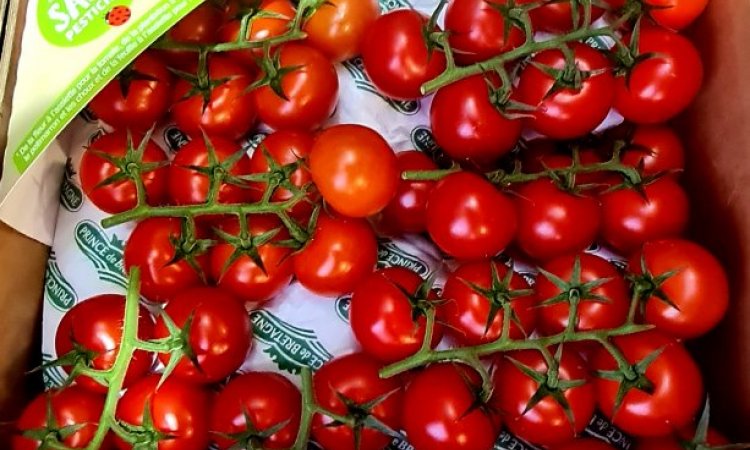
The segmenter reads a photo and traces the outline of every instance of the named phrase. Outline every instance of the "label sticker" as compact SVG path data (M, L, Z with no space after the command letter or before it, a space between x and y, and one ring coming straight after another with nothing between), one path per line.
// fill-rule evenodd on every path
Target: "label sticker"
M79 248L94 266L101 280L115 284L125 288L127 287L127 279L125 275L123 258L124 246L124 242L115 235L110 237L106 233L99 225L92 221L88 220L84 220L77 225L75 229L75 241Z
M378 266L381 268L396 267L400 267L408 269L418 274L424 278L428 277L430 273L430 267L426 262L406 252L390 241L385 241L379 243L378 254Z
M68 158L62 183L60 193L60 202L63 208L70 212L74 212L79 211L83 203L83 193L80 187L75 184L73 180L76 173L73 167L71 159Z
M102 35L114 26L121 26L129 20L131 15L130 8L131 0L40 0L37 5L37 17L39 28L44 38L50 43L57 46L66 47L78 46L91 41Z
M56 309L63 312L70 310L76 303L78 299L77 293L71 284L64 277L59 268L55 252L52 251L49 258L45 275L45 297L50 304Z

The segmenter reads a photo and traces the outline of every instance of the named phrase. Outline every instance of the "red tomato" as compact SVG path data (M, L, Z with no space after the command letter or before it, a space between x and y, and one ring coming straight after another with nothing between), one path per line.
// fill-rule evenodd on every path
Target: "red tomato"
M303 249L294 255L294 271L299 282L308 289L320 295L337 296L352 292L364 277L373 271L377 262L377 243L372 229L366 221L359 219L348 219L320 214L311 239Z
M220 42L257 42L280 36L288 31L290 24L296 13L293 4L288 0L264 0L257 5L257 9L251 9L246 36L240 37L242 14L240 12L218 30L218 34ZM264 56L263 46L251 49L226 52L233 59L252 68L256 68L256 59Z
M503 156L513 149L521 135L522 121L507 118L499 105L495 104L488 83L496 90L501 86L497 77L486 78L480 74L462 80L440 89L434 97L430 114L431 126L437 144L453 159L462 163L467 162L472 166L483 168L492 166ZM477 0L483 4L484 0Z
M161 121L168 109L171 89L171 76L167 68L153 52L144 52L114 80L109 83L91 100L89 107L97 117L116 129L129 129L135 131L145 131Z
M685 167L685 150L679 137L671 128L661 125L654 125L650 126L638 126L629 141L628 145L622 155L622 163L634 167L639 168L644 176L649 176L667 173L674 173L683 171Z
M686 227L689 213L689 202L684 189L672 178L662 178L643 187L643 193L633 189L622 189L607 193L600 197L602 208L602 238L615 249L627 254L631 254L647 241L680 235Z
M583 6L580 2L576 3L578 16L575 22L571 3L567 1L546 3L531 10L530 15L535 30L545 31L555 33L566 33L583 24L585 11ZM591 13L591 18L592 22L596 20L603 15L604 9L593 7ZM516 3L520 5L528 3L532 3L536 0L516 0Z
M432 239L444 252L458 259L467 260L485 259L496 255L506 248L513 238L517 229L517 216L513 202L482 177L468 172L460 172L449 175L439 182L430 195L427 208L428 231Z
M443 296L446 300L441 307L441 319L446 323L448 331L464 346L475 346L498 340L502 336L506 303L512 308L509 336L513 339L520 339L531 334L534 329L536 320L536 300L531 290L524 296L522 291L531 289L528 284L519 274L511 273L509 283L506 283L510 269L498 261L483 261L462 265L449 275L444 288ZM492 265L494 265L497 277L493 274Z
M112 368L118 355L122 337L123 318L125 314L125 296L110 294L92 297L76 305L64 315L57 328L55 342L57 357L76 354L78 363L95 370L108 370ZM149 372L153 363L153 355L145 351L137 350L130 361L125 377L123 387L127 387ZM139 307L138 336L140 340L150 340L153 336L153 320L145 308ZM93 392L106 393L108 388L89 377L81 375L74 379L78 385ZM62 366L69 374L73 366Z
M180 291L203 283L208 265L207 253L198 253L200 245L196 241L205 238L205 232L199 228L197 239L188 239L184 236L183 220L176 218L149 218L137 224L124 249L124 262L126 273L133 267L138 267L142 270L141 283L141 295L154 302L165 302ZM179 246L181 254L185 249L195 253L174 261ZM196 268L200 269L203 273L199 273Z
M569 324L571 300L578 299L578 312L575 331L588 331L612 329L624 324L628 314L630 303L629 288L622 276L613 265L600 257L583 253L555 258L542 267L549 275L541 273L535 286L537 297L541 303L538 312L540 332L545 335L553 335L563 332ZM559 279L569 284L569 290L563 290L555 284ZM543 302L557 298L561 299L559 303L543 306ZM575 270L576 260L579 265L579 278L575 279ZM608 280L601 285L599 280Z
M239 145L232 141L218 137L193 139L178 151L169 169L169 195L172 203L179 205L189 205L206 203L210 192L212 176L211 171L217 170L230 177L237 177L249 175L251 171L249 158L244 154L239 155L242 150ZM245 202L249 197L249 191L241 186L245 183L241 179L225 180L219 188L217 202L232 204ZM209 169L209 174L195 169L204 168ZM216 160L212 168L212 150ZM211 146L206 146L208 140Z
M491 450L499 433L500 427L500 419L478 400L481 383L477 374L464 367L448 363L431 365L417 374L406 389L402 419L404 431L415 450Z
M265 449L287 449L293 446L299 429L301 412L301 395L296 386L279 374L264 372L253 372L237 376L224 387L213 402L211 421L211 430L215 441L221 450L226 450L236 445L247 447L258 444ZM276 432L267 436L268 431L281 427ZM226 435L235 436L240 438L227 439Z
M457 61L463 64L471 64L492 58L517 47L524 43L525 37L523 30L507 22L497 7L506 7L509 2L505 0L455 0L448 4L445 14L445 29L450 33L449 42L455 53ZM508 25L511 29L505 29Z
M172 375L193 382L205 384L221 381L239 369L248 353L252 343L252 332L250 320L243 305L237 298L223 290L211 287L196 287L184 291L174 297L165 308L165 312L181 330L187 326L183 336L188 356L182 356ZM157 320L154 334L157 339L170 337L169 329L161 315ZM161 353L157 356L166 367L172 357L170 353Z
M86 448L95 435L104 405L104 397L74 385L63 389L48 391L38 395L25 409L15 424L15 428L18 432L12 439L11 445L13 450L35 450L41 448L48 448L49 439L60 443L69 448ZM80 426L64 438L60 431ZM47 416L50 411L52 416Z
M580 438L565 444L549 447L549 450L616 450L616 448L599 439L589 438Z
M213 136L222 136L232 139L238 139L252 129L256 121L257 112L253 99L247 90L253 81L251 72L228 57L221 55L212 55L208 62L208 75L210 86L193 85L188 79L180 78L173 88L171 115L178 127L196 140L200 140L203 133ZM189 72L196 75L196 68L194 64Z
M533 119L528 124L536 131L551 138L561 140L577 138L588 134L604 121L612 106L615 82L609 61L603 53L585 44L573 43L569 45L575 57L576 70L582 72L582 80L576 81L577 76L565 74L566 62L563 52L559 50L546 50L534 56L531 63L521 72L517 92L520 101L536 108ZM537 65L545 66L557 72L556 76L547 73Z
M696 19L700 16L707 6L708 0L642 0L642 7L646 12L648 17L662 27L678 31L688 26ZM626 4L625 0L606 0L606 2L615 8L622 8Z
M637 63L631 68L628 77L619 77L616 81L614 107L629 121L641 124L653 124L666 122L687 108L696 96L701 86L703 77L703 65L700 55L692 43L686 37L655 27L643 27L640 32L638 47L640 55L654 55ZM631 39L628 35L626 42Z
M561 149L556 146L560 143L544 140L535 140L526 144L526 148L521 151L523 170L528 173L537 173L544 172L550 169L562 169L571 167L573 163L573 151L565 146ZM621 182L621 177L611 172L578 173L575 178L575 187L582 188L596 192L604 190ZM580 165L590 165L605 162L604 158L594 149L584 147L578 151Z
M425 40L426 28L428 24L428 18L415 10L401 9L386 14L377 19L368 29L362 45L362 54L365 70L376 87L387 96L402 100L412 100L422 98L421 86L441 74L446 67L445 55L437 49L430 50Z
M292 249L276 245L277 241L289 239L288 232L275 215L256 215L248 218L248 228L243 236L240 224L237 218L228 218L219 225L217 233L225 234L230 241L220 241L210 251L211 275L218 285L245 302L246 306L253 307L274 297L290 284L293 274ZM265 233L271 232L276 229L278 233L266 242L259 241Z
M375 0L329 0L321 5L306 22L303 29L308 35L307 42L321 51L333 62L338 62L346 60L358 55L367 29L371 26L380 15L379 3Z
M372 417L393 430L400 430L403 393L398 378L382 379L379 375L381 364L361 353L355 353L329 362L316 372L313 378L313 390L316 403L327 411L344 416L352 416L355 421L355 429L335 423L331 418L318 414L313 417L312 434L314 440L327 450L382 450L391 442L392 438L367 425L366 418ZM368 404L377 400L381 400L368 409ZM358 442L354 434L359 434L359 446L354 445Z
M217 42L217 30L221 26L223 18L222 12L213 1L201 4L178 22L167 32L168 39L174 42L188 44L200 45L211 44ZM181 69L186 69L197 62L198 52L174 50L163 51L170 65Z
M694 243L682 240L675 239L648 242L630 260L630 271L635 275L643 275L644 268L649 275L643 278L645 288L645 321L656 326L660 330L679 339L692 339L705 334L718 325L727 312L729 304L729 291L727 275L720 262L704 248ZM659 277L671 274L673 275L662 281ZM654 283L653 277L660 281ZM662 294L667 300L662 300Z
M549 179L539 179L518 187L515 202L518 213L518 234L516 239L519 246L526 254L539 261L547 261L568 254L585 250L594 242L600 229L601 217L598 201L589 195L582 193L566 192Z
M367 276L359 283L353 293L350 305L350 320L353 332L364 352L386 363L396 362L414 354L420 349L425 338L427 309L436 307L436 295L433 291L427 295L420 295L419 289L423 281L419 275L405 268L395 267L380 270ZM438 323L433 329L433 347L439 343L442 337L442 326Z
M349 217L363 218L376 214L384 209L394 197L398 186L400 176L397 159L393 151L385 139L372 129L358 125L336 125L319 134L310 153L310 170L314 181L324 199L338 212Z
M317 49L301 44L291 43L283 46L278 50L279 70L283 72L278 75L279 79L253 91L253 96L261 121L274 129L287 129L310 130L319 128L333 113L338 101L339 86L337 73L331 62ZM274 91L273 84L278 84L280 92Z
M614 338L615 345L620 349L627 360L635 366L636 379L631 381L626 379L621 382L600 378L595 381L599 407L623 432L640 437L654 437L667 435L691 422L702 405L703 397L703 382L699 369L693 359L684 347L676 341L655 331ZM610 354L602 348L594 357L592 364L594 369L600 371L617 371L617 364ZM626 393L620 407L616 408L616 398L623 382L636 385ZM661 352L647 367L636 367L656 352Z
M205 450L209 445L209 430L210 398L208 392L200 387L176 378L169 378L157 389L161 375L151 375L128 389L118 402L115 417L119 422L132 426L142 426L144 422L144 412L148 411L153 427L145 432L153 433L150 441L159 446L149 447L161 450ZM115 442L120 450L131 450L133 446L116 437ZM145 441L149 441L149 437L143 436ZM157 433L164 435L160 440Z
M137 204L137 190L135 184L128 177L118 181L117 177L128 173L128 164L135 162L142 162L146 164L142 174L148 204L155 206L165 203L167 196L167 158L164 152L151 140L146 144L141 158L137 154L138 148L142 143L144 137L139 134L131 135L131 145L128 145L128 133L124 130L99 136L84 152L80 167L80 174L82 189L95 206L106 213L115 214L133 209ZM115 158L116 164L106 158ZM108 180L114 181L105 185Z

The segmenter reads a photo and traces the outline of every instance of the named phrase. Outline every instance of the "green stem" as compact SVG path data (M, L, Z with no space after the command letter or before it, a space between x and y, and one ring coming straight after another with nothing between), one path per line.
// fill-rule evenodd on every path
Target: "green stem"
M308 367L301 367L302 397L302 407L300 425L297 437L292 450L306 450L310 436L312 420L316 411L316 405L313 392L312 379L312 370Z

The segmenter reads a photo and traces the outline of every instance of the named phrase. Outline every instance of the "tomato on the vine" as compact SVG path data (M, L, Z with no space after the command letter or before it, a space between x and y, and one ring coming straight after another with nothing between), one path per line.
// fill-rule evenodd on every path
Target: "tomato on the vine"
M627 145L622 154L622 163L639 169L642 175L651 176L666 174L678 175L685 167L685 151L681 140L671 128L663 125L643 125L637 126L628 140Z
M340 62L351 58L359 54L366 31L380 15L380 8L377 0L329 0L321 4L305 23L303 29L307 34L307 42L321 51L334 62Z
M250 11L239 10L231 20L223 24L218 31L218 37L221 42L258 42L280 36L287 32L290 24L296 13L293 5L290 0L263 0L254 9L251 5ZM258 48L228 51L228 55L237 61L253 69L257 66L256 59L264 56L263 46ZM243 14L250 14L246 36L242 37L240 35Z
M560 143L547 140L538 139L526 143L521 152L522 167L526 173L540 173L552 169L561 169L570 168L574 162L573 150L577 149L579 162L583 167L606 162L596 149L585 146L581 148L570 148L565 144L560 145ZM579 173L575 175L574 187L594 192L599 192L617 184L621 181L617 174L603 171L586 173Z
M213 2L205 2L198 6L179 21L167 31L166 35L169 41L181 44L204 45L217 43L217 31L223 22L223 14L219 7ZM198 52L173 49L161 51L166 57L169 65L182 70L188 69L198 61Z
M534 29L540 31L545 31L555 33L565 33L579 27L584 23L585 13L585 6L580 2L575 2L576 8L574 17L574 11L571 5L575 3L568 1L544 3L530 11L530 15ZM591 21L593 22L603 15L604 9L594 6L591 9ZM536 0L516 0L517 4L521 5L534 2Z
M648 19L665 28L677 31L681 30L689 25L697 19L705 9L709 0L639 0L640 7L645 13ZM627 4L626 0L605 0L612 8L622 8Z

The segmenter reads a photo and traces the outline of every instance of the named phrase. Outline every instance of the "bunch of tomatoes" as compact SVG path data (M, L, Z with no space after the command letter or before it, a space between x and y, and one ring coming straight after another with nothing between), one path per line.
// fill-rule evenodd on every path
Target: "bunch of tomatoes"
M80 167L81 184L89 200L108 215L105 226L137 222L124 250L125 269L140 271L138 314L122 324L130 299L111 293L77 303L64 317L56 333L57 362L70 375L68 386L39 395L19 418L13 449L59 448L178 449L305 449L309 440L326 450L382 450L403 433L415 450L491 450L502 430L546 449L610 449L608 442L579 438L597 410L625 432L639 438L638 449L704 448L727 443L700 413L705 399L701 372L682 343L713 330L728 310L729 296L726 272L710 252L682 237L688 222L689 200L679 180L686 154L678 136L665 123L685 109L699 92L703 64L693 44L679 33L703 11L706 1L612 0L603 1L441 0L432 18L408 8L382 14L375 0L231 0L227 4L204 3L183 19L94 98L89 109L111 129L86 148ZM254 342L248 312L276 297L293 281L326 298L351 295L350 323L362 351L329 361L313 375L303 372L302 390L279 373L238 372ZM361 54L369 79L385 97L415 101L436 90L429 113L435 140L453 164L442 168L424 152L394 150L378 132L356 123L326 126L339 100L335 64ZM402 268L377 269L377 235L426 234L445 255L444 281ZM154 126L171 120L190 140L171 158L151 139ZM259 127L270 133L248 157L245 139ZM627 124L601 133L597 129L614 109ZM600 244L624 258L606 259L588 250ZM534 267L535 276L519 273L517 261ZM117 357L126 345L132 350L127 361ZM137 337L124 337L124 329L137 329Z

